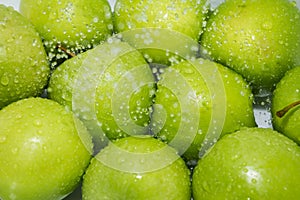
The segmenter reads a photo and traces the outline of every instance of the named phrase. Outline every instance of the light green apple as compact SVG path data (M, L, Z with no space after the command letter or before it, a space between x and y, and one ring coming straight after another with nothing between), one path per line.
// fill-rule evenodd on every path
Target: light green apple
M158 137L167 142L181 153L188 162L197 161L202 154L223 135L237 130L244 126L251 127L256 125L254 117L252 104L253 98L249 85L241 76L228 68L208 60L199 58L193 61L184 61L165 70L157 84L157 91L155 97L151 124L152 130Z
M118 199L122 199L139 200L143 199L154 200L162 199L177 200L191 200L190 176L190 172L185 163L176 153L175 150L160 141L149 136L143 137L133 137L123 138L113 143L111 143L92 159L91 163L86 172L83 179L82 193L83 200Z
M273 94L271 112L272 110L273 125L275 129L292 139L297 143L300 144L300 131L299 133L300 127L300 105L299 107L300 101L300 66L289 70L276 86Z
M48 90L50 98L63 104L70 110L74 111L86 125L95 139L102 140L108 139L112 140L133 134L148 134L148 126L150 119L150 110L155 89L154 88L155 83L153 75L150 68L140 53L128 44L119 40L111 38L112 39L78 56L66 61L55 70L51 76Z
M9 104L20 99L29 97L36 96L42 93L43 89L47 83L50 72L50 68L47 59L47 57L40 38L37 32L27 19L26 19L11 7L7 7L0 4L0 109Z
M42 0L38 1L32 0L20 0L20 12L32 22L43 39L50 60L53 61L53 65L57 65L56 60L64 59L68 57L68 54L76 54L91 48L108 38L112 33L113 26L112 21L112 13L111 8L107 0L78 0L72 1L66 0L52 1Z
M34 200L58 200L63 198L73 191L78 185L84 172L88 165L91 158L92 146L91 138L83 124L69 112L56 102L47 99L37 98L28 98L12 103L0 111L0 164L1 168L0 173L0 199L5 199L23 200L27 199Z
M114 29L121 37L143 53L148 62L163 64L170 64L175 63L179 60L192 57L196 57L198 52L198 42L199 38L202 33L208 11L208 1L204 0L197 1L191 0L182 1L178 0L173 1L165 0L139 1L141 0L117 0L114 9Z
M291 140L279 133L271 129L257 128L245 128L241 130L223 137L215 145L198 163L193 174L192 179L193 199L200 200L239 199L298 199L300 195L300 191L298 186L300 183L300 173L299 169L300 163L300 149L298 145Z
M245 77L247 81L251 83L255 93L260 93L261 90L271 91L286 71L300 64L300 59L299 55L300 49L300 12L295 3L288 0L228 0L218 6L211 15L201 39L202 55L221 63L233 69Z

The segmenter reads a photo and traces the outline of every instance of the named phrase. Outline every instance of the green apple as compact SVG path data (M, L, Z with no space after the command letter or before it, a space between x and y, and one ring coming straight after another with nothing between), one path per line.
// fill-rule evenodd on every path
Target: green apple
M47 83L50 72L50 68L48 63L46 54L39 36L32 25L21 15L11 7L7 7L3 5L0 5L0 109L9 104L17 100L38 95L42 93L43 89Z
M91 138L83 124L69 112L65 111L64 107L51 100L39 98L28 98L13 103L4 108L0 112L0 164L1 168L0 173L0 199L7 199L22 200L26 199L35 200L58 200L63 198L74 190L78 185L84 172L88 165L91 158L92 144Z
M179 0L172 1L166 0L154 0L150 1L130 0L117 0L114 9L114 29L121 37L143 53L148 62L164 64L176 63L178 60L196 56L198 51L198 42L199 38L202 33L208 9L208 1L204 0L197 1L191 0L187 0L183 1Z
M45 47L48 52L49 58L53 61L65 58L69 54L82 52L93 47L108 38L112 33L113 26L112 21L112 13L111 8L107 0L77 0L73 1L65 0L54 1L42 0L38 1L32 0L20 0L20 12L32 22L43 39ZM54 62L53 65L58 64Z
M160 199L181 200L191 200L190 177L190 172L181 158L176 154L175 150L160 141L149 136L142 137L129 137L120 139L113 143L111 143L93 158L84 176L83 181L82 192L83 200L118 199L122 199L139 200L143 199L154 200Z
M273 125L276 130L284 134L295 141L296 143L300 144L300 131L299 133L300 125L300 111L299 107L300 101L300 66L289 70L276 86L276 89L274 90L271 109L273 118Z
M298 145L291 140L279 133L271 129L257 128L246 128L236 132L225 136L219 141L214 146L198 163L194 171L192 178L192 182L193 196L195 200L206 200L211 199L215 200L222 199L298 199L300 195L300 191L298 186L300 183L300 149Z
M286 71L300 64L300 59L299 55L300 49L300 12L296 5L288 0L228 0L218 6L207 22L207 26L201 38L202 55L221 63L233 69L245 77L247 81L251 83L256 94L261 90L266 91L274 90L274 86L282 77Z
M78 56L66 61L53 72L49 85L49 97L54 100L59 102L64 105L70 110L74 111L86 125L95 139L101 142L107 138L111 140L134 134L148 134L148 126L150 119L150 110L154 93L154 78L151 70L141 54L135 49L128 44L117 39L111 38L106 42Z
M255 122L252 105L253 101L253 96L247 82L238 74L228 68L213 62L199 58L193 61L184 61L165 70L157 84L157 89L151 123L152 130L158 137L167 142L181 153L187 161L191 161L198 160L200 156L204 154L207 149L223 135L237 130L244 126L255 127Z

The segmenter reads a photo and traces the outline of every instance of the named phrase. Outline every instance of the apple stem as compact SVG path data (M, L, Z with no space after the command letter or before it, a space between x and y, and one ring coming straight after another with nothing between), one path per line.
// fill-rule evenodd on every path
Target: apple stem
M297 102L292 103L281 110L276 112L276 115L280 118L281 118L291 109L298 105L300 105L300 101L295 101Z
M58 48L63 51L68 55L72 57L75 57L76 55L76 54L71 52L67 49L59 44L58 43L57 48Z

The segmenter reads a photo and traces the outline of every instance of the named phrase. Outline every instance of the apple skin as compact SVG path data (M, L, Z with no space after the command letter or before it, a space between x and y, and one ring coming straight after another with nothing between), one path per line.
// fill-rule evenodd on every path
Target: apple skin
M82 190L84 200L113 199L130 199L132 200L149 199L191 200L190 175L190 171L186 166L184 161L176 154L175 150L160 141L149 136L143 137L130 137L121 139L111 143L92 159L91 163L84 176ZM152 159L147 155L156 154ZM153 170L147 166L154 166ZM174 157L174 161L169 159ZM143 171L144 167L148 169Z
M299 199L300 191L297 186L300 182L300 173L299 169L300 163L300 148L293 141L279 133L271 129L255 128L245 128L241 130L223 137L215 145L198 163L194 171L192 179L193 198L196 200L200 199L205 200L212 199L216 200L221 199Z
M47 83L50 72L50 68L47 59L46 53L40 38L33 26L30 22L11 7L7 7L3 5L0 5L0 109L9 104L20 99L39 95L42 93L43 89Z
M275 84L280 80L286 71L300 64L300 59L299 55L300 49L300 19L299 21L300 12L296 5L287 0L267 0L263 1L255 0L229 0L219 5L210 17L201 39L202 51L202 55L221 63L233 69L245 77L247 81L251 83L254 93L260 93L260 90L270 91L274 89Z
M281 118L276 115L276 111L277 112L289 105L300 100L300 66L292 69L288 71L276 86L276 88L273 93L272 104L271 109L273 121L273 128L282 133L292 139L297 143L300 144L300 113L299 105L295 107L290 110Z
M214 142L224 135L237 130L244 126L249 127L256 126L252 107L253 97L249 85L240 75L229 69L217 63L199 58L192 63L188 61L184 61L165 70L157 84L157 90L154 101L154 106L151 123L152 131L160 138L170 144L175 139L181 137L180 142L177 146L173 146L175 149L180 148L188 142L191 144L185 152L184 148L181 152L186 161L192 162L199 160L199 152L204 142ZM210 132L210 127L220 128ZM183 79L186 83L180 83L178 79ZM190 91L186 91L186 85L190 86ZM161 111L157 106L163 107L164 111ZM182 134L180 129L181 123L183 127ZM179 96L185 93L188 93L181 98ZM196 97L188 97L193 93ZM165 120L161 113L165 112ZM195 109L186 110L193 106ZM183 116L186 112L190 116ZM206 69L211 69L208 73ZM216 105L221 105L221 107L216 107Z
M67 0L55 1L40 0L42 1L26 0L20 0L20 11L25 17L29 19L41 36L51 61L62 59L69 57L62 51L58 50L58 45L59 45L74 53L79 53L93 47L108 38L112 33L113 26L112 21L112 13L111 8L107 0L81 0L71 1Z
M187 57L194 57L198 54L198 41L203 31L204 24L208 11L208 1L204 0L197 1L191 0L184 1L178 0L173 1L163 0L144 1L134 0L117 0L114 9L114 15L113 19L114 25L114 31L123 37L123 39L142 52L149 63L157 63L167 65L178 62L178 60L184 59ZM195 47L197 50L191 50Z
M9 105L0 111L0 163L1 167L0 174L0 198L20 200L28 199L33 200L58 200L63 198L73 191L78 185L84 172L88 165L91 158L92 144L91 138L86 129L80 121L74 117L72 113L68 112L58 103L51 100L39 98L30 98L18 101Z
M86 52L66 61L55 70L51 76L48 90L50 98L60 103L70 110L74 111L85 124L92 134L96 138L103 133L105 138L111 140L124 137L130 134L148 134L148 125L150 121L150 110L155 89L155 81L151 70L141 54L127 43L112 39L110 42L106 42ZM91 119L90 115L95 115L94 124L90 125ZM127 112L128 116L125 116Z

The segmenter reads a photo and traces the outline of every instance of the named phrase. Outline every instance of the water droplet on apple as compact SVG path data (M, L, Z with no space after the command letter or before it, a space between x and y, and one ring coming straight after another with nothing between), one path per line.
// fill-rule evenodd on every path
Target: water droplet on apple
M0 143L4 143L7 139L8 138L4 135L2 136L0 136Z
M232 189L232 185L230 183L226 188L227 192L230 192Z
M231 157L232 162L233 161L237 160L242 157L240 156L242 155L237 154Z
M208 192L210 191L210 189L209 185L205 180L202 184L203 189Z
M35 119L34 125L38 127L40 127L42 124L40 120L38 118L36 121Z
M142 175L138 174L135 176L135 181L134 179L135 182L142 179L144 177Z
M270 22L265 22L262 24L262 28L266 30L271 30L273 26L274 25Z
M258 183L257 182L257 180L253 178L252 180L251 178L251 182L254 184Z
M118 161L118 163L123 164L125 161L125 159L123 158L119 158Z
M3 75L1 78L0 82L3 86L7 86L9 83L9 77L7 75Z
M22 118L22 114L20 113L19 112L16 116L16 119L21 119Z
M32 46L35 47L37 45L38 41L37 39L34 39L32 43Z
M99 18L98 17L94 17L93 20L94 24L95 23L99 22Z
M17 154L19 150L16 146L15 148L14 148L10 151L14 154Z
M191 68L185 68L183 71L183 73L187 75L195 73L193 72L195 71Z

